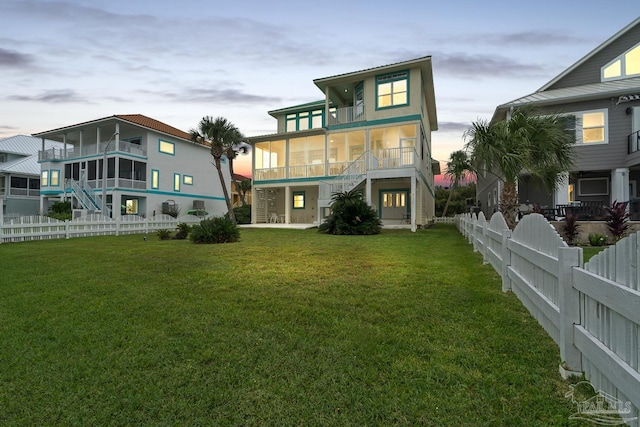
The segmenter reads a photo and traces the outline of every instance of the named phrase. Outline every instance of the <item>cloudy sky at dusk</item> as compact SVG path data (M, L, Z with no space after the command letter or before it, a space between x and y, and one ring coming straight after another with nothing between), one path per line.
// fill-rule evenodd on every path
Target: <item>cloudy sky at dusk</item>
M531 93L635 19L640 13L637 0L567 2L543 0L528 2L453 0L438 2L425 0L397 1L337 1L307 2L293 1L115 0L74 1L4 0L0 1L0 138L39 132L116 114L144 114L188 132L205 115L228 117L247 136L275 133L276 124L266 111L324 98L311 80L429 55L432 55L436 98L440 131L433 133L433 157L444 162L452 151L463 147L462 134L473 120L490 117L497 105ZM240 172L246 172L246 158Z

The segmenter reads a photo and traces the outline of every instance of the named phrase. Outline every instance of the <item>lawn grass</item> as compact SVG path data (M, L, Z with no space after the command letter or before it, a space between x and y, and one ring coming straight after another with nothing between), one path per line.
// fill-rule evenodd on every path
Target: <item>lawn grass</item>
M0 425L329 425L526 426L573 425L567 419L576 410L564 395L569 385L558 377L559 349L512 294L502 294L499 278L452 225L439 225L426 231L388 230L377 236L329 236L310 230L242 229L240 243L217 245L194 245L187 241L160 241L154 236L97 237L0 245Z

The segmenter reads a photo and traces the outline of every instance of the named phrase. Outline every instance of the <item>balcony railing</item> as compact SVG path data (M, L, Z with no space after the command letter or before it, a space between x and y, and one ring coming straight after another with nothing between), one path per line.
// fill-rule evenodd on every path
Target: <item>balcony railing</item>
M62 148L53 148L42 151L39 151L39 161L47 161L71 159L101 154L103 154L105 148L108 142L107 141L99 143L99 148L94 144L86 145L81 148L78 146L71 146L66 149ZM126 141L119 141L119 145L116 147L115 141L111 141L110 143L108 152L121 152L133 154L141 156L146 156L146 148L138 144L133 144Z
M330 126L334 125L345 124L362 121L366 120L363 104L359 106L345 107L336 109L335 112L331 112L328 117L328 125Z
M640 150L640 131L638 131L633 133L628 136L628 154L631 154Z
M9 195L16 196L37 197L41 196L40 195L40 191L39 189L35 189L19 188L12 187L11 186Z

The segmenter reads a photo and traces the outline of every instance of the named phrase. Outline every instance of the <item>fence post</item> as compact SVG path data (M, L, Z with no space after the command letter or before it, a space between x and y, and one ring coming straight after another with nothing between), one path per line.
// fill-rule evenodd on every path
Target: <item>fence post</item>
M0 212L0 244L4 243L3 242L4 227L4 223L3 212Z
M116 222L115 226L115 235L118 236L119 234L121 224L120 220L121 216L119 215L117 215L115 221Z
M66 220L64 221L65 229L65 238L68 239L70 238L70 220Z
M506 229L502 231L501 259L502 262L501 267L502 291L506 293L507 292L511 291L511 282L508 276L508 271L511 261L511 252L508 246L508 242L511 236L511 229Z
M560 247L558 253L558 280L559 288L558 303L560 319L559 330L560 340L559 344L562 364L559 366L563 377L570 375L573 372L582 372L581 354L574 344L574 325L580 324L579 292L573 286L573 269L582 266L583 256L582 248L570 247Z

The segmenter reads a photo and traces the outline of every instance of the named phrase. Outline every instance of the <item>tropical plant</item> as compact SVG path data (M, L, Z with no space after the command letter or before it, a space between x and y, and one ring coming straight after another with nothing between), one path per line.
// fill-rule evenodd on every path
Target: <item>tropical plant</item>
M343 235L366 235L379 234L381 231L381 222L375 210L367 204L363 197L362 192L358 190L338 192L332 196L330 208L330 214L326 219L319 227L319 231L326 234Z
M601 246L605 245L607 241L607 237L604 235L597 233L590 233L588 237L589 242L591 246Z
M72 211L71 202L67 201L57 201L52 203L48 210L46 216L63 221L72 219Z
M156 234L160 240L169 240L171 237L171 231L167 229L161 229L157 231Z
M574 214L567 214L564 219L564 223L562 225L562 229L564 233L568 243L571 245L575 244L575 241L579 235L582 227L578 223L578 216Z
M236 224L228 217L214 217L216 218L203 219L200 223L193 226L190 235L190 239L195 243L230 243L237 242L240 237L240 231Z
M221 117L213 118L207 115L201 119L197 128L190 130L191 137L192 141L210 146L210 152L214 159L213 163L217 171L222 188L230 219L234 224L236 221L232 207L232 203L222 169L222 159L224 155L227 158L231 179L238 188L233 171L233 161L239 153L248 153L248 145L242 141L244 137L237 127L225 118Z
M467 177L472 169L472 167L466 152L462 150L451 152L446 168L445 177L449 178L451 184L448 198L443 211L442 216L446 216L451 199L453 195L454 189L458 187L460 181Z
M251 191L252 185L252 180L248 178L244 179L237 183L237 187L241 202L242 206L246 206L246 194Z
M238 224L250 224L251 222L251 205L244 205L237 207L233 208L236 219Z
M615 241L620 240L626 233L629 227L628 221L629 217L626 207L627 207L627 202L618 202L615 200L610 207L604 207L606 213L605 215L605 219L607 226Z
M454 189L450 188L444 188L438 185L435 189L435 214L437 217L441 217L444 210L444 207L448 200L450 201L448 210L449 214L456 214L467 213L475 205L476 189L475 183L471 183L464 185L460 185ZM449 199L449 195L453 193L450 200Z
M522 107L515 110L508 120L492 122L481 120L474 122L464 135L466 141L465 148L469 153L472 167L477 176L481 173L493 173L504 182L500 202L500 209L509 227L514 228L518 204L517 181L519 176L527 174L549 191L553 191L564 178L564 174L570 170L573 164L572 153L572 146L575 141L575 134L569 130L569 118L558 114L540 115L530 107Z
M191 229L191 227L186 223L183 222L178 224L176 228L177 230L175 237L175 239L181 240L186 239Z

